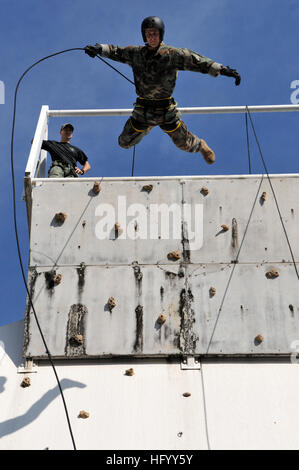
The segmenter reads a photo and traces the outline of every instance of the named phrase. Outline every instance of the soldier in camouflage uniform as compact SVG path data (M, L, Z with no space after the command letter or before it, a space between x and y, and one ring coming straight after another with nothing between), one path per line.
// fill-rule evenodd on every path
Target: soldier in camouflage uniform
M206 162L212 164L215 160L215 155L204 140L191 133L181 118L175 100L171 97L175 87L178 70L184 70L207 73L214 77L220 74L232 76L236 79L236 85L240 83L240 77L238 72L213 61L188 49L177 48L163 44L164 28L164 22L159 17L148 17L143 22L141 28L145 46L135 46L121 47L112 45L100 44L85 46L85 51L89 56L94 57L98 54L104 57L130 65L133 70L136 92L138 96L132 115L127 121L119 138L119 145L124 148L129 148L137 144L157 124L172 140L177 147L188 152L201 152Z

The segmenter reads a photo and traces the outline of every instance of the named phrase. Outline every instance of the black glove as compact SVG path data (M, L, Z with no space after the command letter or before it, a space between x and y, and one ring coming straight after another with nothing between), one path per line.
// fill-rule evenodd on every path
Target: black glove
M241 77L237 70L236 69L232 69L228 66L221 68L220 73L222 75L235 78L235 85L237 86L239 85L241 81Z
M99 44L95 44L97 45L88 45L84 48L86 55L87 53L90 57L94 58L97 54L101 54L102 50L102 46Z

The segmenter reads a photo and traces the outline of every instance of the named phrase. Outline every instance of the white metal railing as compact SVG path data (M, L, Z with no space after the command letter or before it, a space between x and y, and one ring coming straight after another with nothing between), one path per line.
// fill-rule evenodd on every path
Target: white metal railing
M25 177L29 177L33 178L34 176L39 177L45 177L46 173L46 166L47 152L41 149L42 141L47 139L48 133L48 119L49 107L45 105L42 106L39 118L34 137L31 148L26 167L25 172Z
M48 117L80 116L120 116L129 115L132 113L132 109L89 109L85 110L48 110ZM181 114L223 114L246 113L246 106L225 106L223 107L190 107L178 108ZM257 112L282 112L299 111L299 105L260 105L256 106L248 106L249 111L254 113Z
M25 177L29 178L46 176L46 156L47 152L41 149L42 141L47 139L48 131L48 119L51 117L57 117L102 116L127 116L132 113L133 109L104 109L58 110L50 110L48 106L44 105L41 110L31 149L25 171ZM226 106L222 107L192 107L178 108L181 114L228 114L245 113L247 110L247 106ZM290 112L299 111L299 105L259 105L255 106L248 106L248 109L252 113L277 112Z

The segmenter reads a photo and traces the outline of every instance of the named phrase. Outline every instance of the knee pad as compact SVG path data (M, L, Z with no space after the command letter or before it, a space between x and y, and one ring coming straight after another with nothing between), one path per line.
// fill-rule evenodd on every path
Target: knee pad
M131 117L130 121L131 127L132 127L134 131L139 132L143 132L147 130L149 126L148 124L142 123L139 121L138 121L132 117Z
M176 121L173 123L168 123L161 125L160 126L160 127L164 132L169 133L176 131L181 126L183 121L179 120L181 121Z

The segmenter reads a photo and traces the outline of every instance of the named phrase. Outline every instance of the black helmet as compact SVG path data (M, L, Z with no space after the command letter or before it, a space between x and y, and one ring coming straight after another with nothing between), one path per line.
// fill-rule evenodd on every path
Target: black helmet
M144 42L146 42L145 31L145 29L150 28L155 28L159 30L160 36L160 41L162 41L164 36L165 26L163 20L160 18L155 16L152 16L145 18L142 23L141 28L142 35Z

